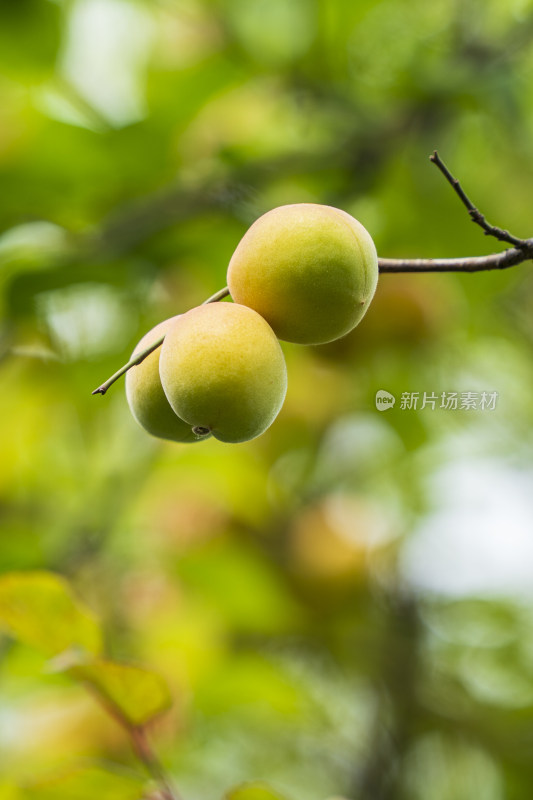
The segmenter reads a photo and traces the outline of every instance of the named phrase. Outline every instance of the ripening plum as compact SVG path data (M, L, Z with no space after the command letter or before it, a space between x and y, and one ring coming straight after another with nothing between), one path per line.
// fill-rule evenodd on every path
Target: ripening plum
M363 317L375 292L378 276L377 253L371 236L358 221L342 210L326 205L302 203L277 207L260 217L249 229L239 243L230 261L227 278L231 296L235 302L251 307L265 318L280 339L303 344L322 344L339 338L354 328Z
M139 364L129 369L126 375L126 396L131 411L135 419L147 432L156 437L181 442L194 442L209 436L208 431L203 436L193 433L191 426L178 417L171 407L162 388L159 372L160 347L150 354ZM180 317L173 317L158 324L141 339L132 353L133 357L148 347L168 331L169 326Z
M284 401L287 385L287 376L284 356L276 336L266 321L252 309L240 304L217 302L197 307L175 319L167 331L161 351L159 367L162 386L170 404L178 416L189 424L198 434L209 433L223 442L242 442L255 438L265 431L275 419Z

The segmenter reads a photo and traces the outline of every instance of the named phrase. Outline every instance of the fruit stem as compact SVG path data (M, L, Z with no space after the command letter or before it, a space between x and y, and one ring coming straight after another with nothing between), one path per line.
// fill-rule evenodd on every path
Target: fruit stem
M227 286L217 292L204 301L203 301L202 305L203 305L219 301L230 295L230 291Z
M110 387L117 380L131 368L141 363L149 355L162 345L165 337L163 335L148 347L139 353L123 366L102 384L96 389L92 391L93 395L99 394L104 395ZM229 295L229 287L224 287L204 301L202 305L220 301Z

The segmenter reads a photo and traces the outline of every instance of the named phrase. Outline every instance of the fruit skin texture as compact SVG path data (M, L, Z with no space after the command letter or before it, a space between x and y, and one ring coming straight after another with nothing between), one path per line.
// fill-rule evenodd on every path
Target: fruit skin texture
M303 344L323 344L341 337L354 328L362 319L375 292L378 276L377 253L371 236L359 222L344 211L326 205L303 203L277 207L263 215L251 226L238 245L230 261L227 279L231 295L235 302L252 307L267 320L280 339Z
M140 364L130 368L126 374L126 396L131 411L135 419L147 432L156 437L181 442L195 442L201 438L194 434L191 426L178 417L172 409L163 390L159 374L160 347L144 359ZM170 326L178 317L173 317L158 324L145 335L139 342L132 353L132 357L148 347L159 338L166 333Z
M210 429L214 437L224 442L242 442L255 438L265 431L275 419L284 401L287 385L287 375L285 361L279 342L267 322L251 308L233 303L217 302L194 308L176 319L169 328L161 350L159 367L162 385L170 404L176 413L194 427Z

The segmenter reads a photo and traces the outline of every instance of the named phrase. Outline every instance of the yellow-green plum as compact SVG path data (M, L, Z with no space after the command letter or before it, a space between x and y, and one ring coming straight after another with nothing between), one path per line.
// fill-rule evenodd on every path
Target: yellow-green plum
M216 438L224 442L243 442L259 436L271 425L281 408L286 394L287 376L285 361L279 342L267 322L251 308L234 303L216 302L197 307L175 319L167 331L161 351L159 366L161 382L169 402L177 415L200 433L209 432Z
M149 355L139 364L129 369L126 375L126 394L129 406L135 419L147 432L156 437L181 442L195 442L210 435L199 436L192 431L192 426L178 417L171 407L162 388L159 372L160 347ZM170 325L180 317L173 317L158 324L143 337L133 351L132 358L167 333Z
M357 220L342 210L326 205L303 203L277 207L263 215L251 226L237 246L228 268L228 284L233 301L251 307L266 319L280 339L303 344L320 344L332 341L346 334L360 322L375 292L378 276L377 253L371 236Z

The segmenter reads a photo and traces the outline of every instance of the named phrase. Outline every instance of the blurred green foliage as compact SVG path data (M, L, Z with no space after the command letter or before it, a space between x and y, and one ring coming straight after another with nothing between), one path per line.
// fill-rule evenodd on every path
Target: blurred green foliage
M14 607L4 591L11 573L61 574L83 602L77 633L86 645L94 616L101 618L109 661L162 676L174 702L151 726L151 737L185 800L218 800L233 786L259 781L233 797L287 796L290 800L523 800L531 798L533 707L532 313L533 279L529 263L499 274L384 276L362 325L341 341L313 349L284 344L290 387L282 414L264 436L240 446L208 441L193 448L152 440L131 419L120 383L102 398L89 393L126 360L139 338L155 323L198 304L225 284L226 265L240 237L258 214L283 203L320 202L344 208L368 228L382 257L481 255L501 248L477 229L427 158L435 147L491 222L530 237L533 166L533 3L527 0L457 2L406 0L3 0L0 4L0 381L0 614L13 635L0 641L0 797L138 797L144 790L127 738L80 684L49 668L33 645L62 646L70 600L26 592ZM420 408L423 395L454 392L499 392L494 411ZM396 407L382 414L373 401L380 388L395 394ZM402 392L420 392L418 409L401 409ZM42 621L28 626L28 609Z

